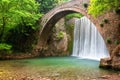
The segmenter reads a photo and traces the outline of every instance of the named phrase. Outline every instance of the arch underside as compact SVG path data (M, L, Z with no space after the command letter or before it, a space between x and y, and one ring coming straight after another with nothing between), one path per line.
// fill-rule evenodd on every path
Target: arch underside
M80 10L73 10L75 9L72 10L68 9L70 10L61 11L52 16L48 21L47 20L45 25L44 23L44 27L43 25L41 32L40 33L40 40L39 45L44 46L46 43L48 39L49 35L52 31L53 28L58 21L65 16L72 13L81 13L79 14L84 13L79 11ZM82 14L85 15L85 14L86 13ZM86 14L86 16L87 16L87 15ZM42 23L43 23L43 22L42 21Z
M40 31L40 32L39 36L40 34L39 38L40 36L39 41L38 43L39 47L44 47L46 44L49 36L52 31L53 28L58 21L60 19L69 14L74 13L79 13L89 18L89 15L87 13L87 9L82 5L85 3L89 3L89 0L75 0L71 1L67 3L65 3L53 9L42 17L41 21L41 25L42 27Z
M41 34L40 37L42 40L44 37L44 41L46 41L50 33L54 26L59 20L60 19L68 14L75 13L74 11L63 11L65 12L61 12L53 16L46 24L42 30L43 31L39 34ZM48 33L49 33L49 34L48 35Z

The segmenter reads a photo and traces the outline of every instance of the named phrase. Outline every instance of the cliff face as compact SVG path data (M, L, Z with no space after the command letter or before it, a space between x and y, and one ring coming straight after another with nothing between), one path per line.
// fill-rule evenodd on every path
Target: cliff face
M119 64L120 60L120 55L119 57L120 51L120 44L119 46L120 42L120 15L113 12L108 12L110 13L105 14L102 16L98 17L96 21L95 20L95 24L99 27L97 27L99 31L102 35L104 39L108 49L111 57L110 58L102 59L101 58L100 67L107 68L117 69L117 70L119 69L120 71L120 62Z
M100 63L100 67L103 68L107 68L108 70L108 68L116 70L120 70L120 45L119 45L112 51L111 58L109 58L101 59Z
M45 48L42 53L42 55L40 52L40 56L66 56L70 54L68 52L67 54L68 44L68 39L65 27L65 23L64 18L63 18L59 20L56 24L52 31L52 33L51 33L47 42L47 44Z
M120 15L113 12L108 12L110 13L107 13L103 15L96 18L91 18L90 16L90 18L92 21L96 26L98 30L101 34L103 38L104 39L110 54L111 54L114 49L120 42Z
M79 18L72 18L68 20L67 20L63 18L59 20L54 27L51 34L50 34L49 38L47 42L47 44L45 48L40 54L40 56L67 56L72 54L73 42L73 38L74 28L75 20Z
M120 45L119 45L113 50L111 58L111 64L112 68L117 70L118 68L120 71Z

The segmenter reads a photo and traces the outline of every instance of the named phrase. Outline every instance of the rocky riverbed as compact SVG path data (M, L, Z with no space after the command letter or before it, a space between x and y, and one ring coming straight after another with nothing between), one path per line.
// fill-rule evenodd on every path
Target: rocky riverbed
M120 78L120 72L118 72L107 70L101 69L97 66L99 66L99 61L88 60L80 59L72 57L53 57L51 58L40 58L32 59L14 60L6 60L0 61L0 80L119 80Z

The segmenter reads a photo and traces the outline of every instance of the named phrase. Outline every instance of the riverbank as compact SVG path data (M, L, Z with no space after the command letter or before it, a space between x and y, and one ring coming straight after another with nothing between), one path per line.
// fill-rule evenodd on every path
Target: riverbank
M75 76L72 77L60 78L58 74L54 75L55 76L44 77L40 76L36 77L32 76L28 76L25 74L19 74L21 75L15 74L13 78L13 76L7 76L9 75L2 77L0 75L0 80L82 80L78 78L73 77ZM91 79L91 78L88 77L87 79L81 79L84 80L119 80L120 78L120 74L116 74L112 75L104 75L100 77Z
M9 77L6 79L4 79L0 78L0 80L81 80L81 79L73 79L75 78L72 79L71 77L62 79L60 79L56 77L49 78L49 77L44 78L42 77L29 77L25 76L21 77L17 76L19 77L14 78L16 77ZM119 80L120 78L120 76L118 75L106 75L99 78L93 79L92 80ZM87 80L91 80L91 79L88 78ZM82 80L85 80L83 78ZM106 76L106 77L105 78L105 76Z

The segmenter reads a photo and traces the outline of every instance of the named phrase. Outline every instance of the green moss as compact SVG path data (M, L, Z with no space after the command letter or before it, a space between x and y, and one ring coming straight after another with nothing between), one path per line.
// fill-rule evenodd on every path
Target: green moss
M104 24L102 23L100 23L100 27L104 27Z
M106 19L103 19L104 24L105 23L109 23L109 20L105 18Z
M64 37L64 33L65 32L61 31L57 34L56 38L57 36L57 40L59 40L63 38Z
M72 18L79 18L83 17L83 15L79 13L74 13L67 15L65 18L66 20L70 20Z
M114 10L116 14L119 14L120 16L120 9L119 8Z
M73 54L72 53L73 47L73 39L71 39L70 41L69 39L68 48L69 53Z
M11 50L12 46L8 44L4 43L0 43L0 52L3 53L11 53Z
M117 40L115 40L114 44L118 45L119 43L120 45L120 42Z
M72 24L70 25L66 25L66 29L68 34L72 34L71 31L72 33L74 29L74 25Z
M107 38L106 42L109 44L111 44L111 39L109 38Z

